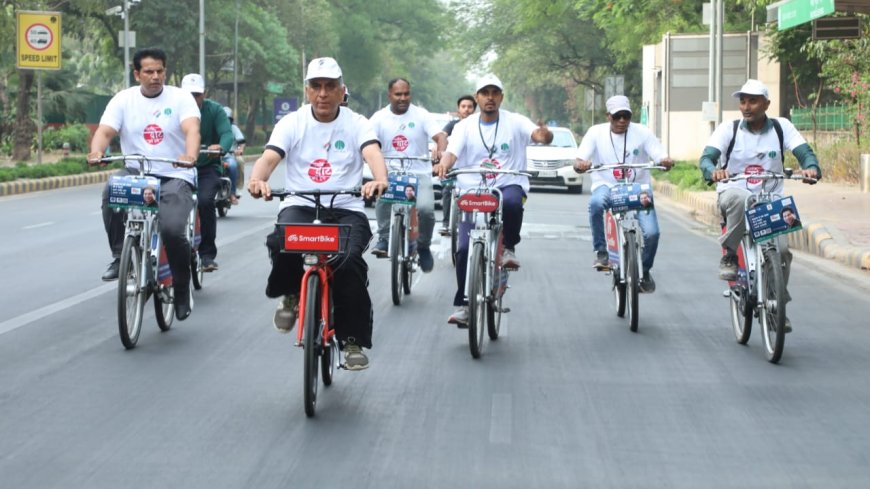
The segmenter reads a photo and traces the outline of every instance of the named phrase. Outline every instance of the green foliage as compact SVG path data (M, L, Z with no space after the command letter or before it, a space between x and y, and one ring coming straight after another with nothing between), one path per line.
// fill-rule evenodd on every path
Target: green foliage
M90 132L87 126L79 124L61 126L60 128L50 127L43 132L43 148L50 150L59 150L63 148L63 143L70 143L70 151L85 153L88 149L88 145L90 137Z
M43 178L56 176L73 175L84 173L99 171L115 168L120 168L121 164L117 162L106 167L96 166L89 166L84 157L75 157L71 158L65 158L56 163L51 163L32 165L29 166L24 163L19 163L12 167L4 167L0 168L0 182L13 181L20 178L33 179Z
M697 163L692 161L681 161L675 163L671 170L666 172L657 170L653 172L653 177L658 180L662 180L667 181L685 190L698 191L704 191L712 189L704 180Z

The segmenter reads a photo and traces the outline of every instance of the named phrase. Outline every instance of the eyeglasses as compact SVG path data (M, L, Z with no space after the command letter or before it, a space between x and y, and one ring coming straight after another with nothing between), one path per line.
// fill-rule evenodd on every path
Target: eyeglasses
M611 114L611 118L614 120L630 120L631 118L631 113L629 112L620 112L615 114Z

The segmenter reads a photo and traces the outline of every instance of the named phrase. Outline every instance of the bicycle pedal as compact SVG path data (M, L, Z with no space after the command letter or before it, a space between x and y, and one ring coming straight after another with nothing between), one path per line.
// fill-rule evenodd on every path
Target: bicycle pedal
M727 289L722 292L722 296L725 298L730 298L731 296L731 290L729 289Z
M503 313L510 313L511 311L512 310L508 307L502 307L500 312Z

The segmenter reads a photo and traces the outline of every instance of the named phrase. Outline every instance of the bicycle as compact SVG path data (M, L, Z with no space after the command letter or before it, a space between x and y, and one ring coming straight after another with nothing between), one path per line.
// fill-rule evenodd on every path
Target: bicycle
M328 224L321 221L320 212L328 208L321 204L321 196L332 196L328 209L332 208L336 195L362 196L360 188L332 191L304 191L272 190L271 195L282 200L290 196L299 196L315 203L315 220L311 223L277 223L283 230L283 248L280 252L301 254L306 268L301 281L299 300L297 336L295 346L303 348L304 352L304 409L307 417L314 417L318 390L318 363L323 383L327 387L332 384L336 365L335 359L339 358L339 345L335 336L332 275L337 263L345 258L352 226L347 224ZM345 368L339 362L338 368Z
M146 162L163 162L186 168L194 168L195 164L166 158L137 155L121 155L101 158L100 163L135 160L139 165L139 174L110 178L109 208L126 209L125 236L120 259L118 284L117 307L120 340L126 349L134 349L140 335L145 303L153 294L156 320L161 331L169 331L174 319L174 297L172 277L159 229L159 199L160 179L146 173ZM196 249L198 237L199 223L194 194L194 205L188 220L188 239L192 246L190 263L193 287L198 290L202 287L202 270ZM149 188L153 197L149 203L145 200Z
M451 260L453 265L456 266L456 255L458 243L458 227L460 219L460 212L456 204L458 197L458 190L453 179L441 180L445 188L449 187L451 190L450 195L444 197L444 202L449 202L450 206L448 224L446 228L441 229L440 234L445 237L450 237L451 245Z
M618 317L624 317L628 312L630 331L637 332L639 323L639 287L641 275L640 267L644 245L643 234L636 214L653 208L652 197L652 187L648 184L633 184L637 170L662 169L666 168L650 163L625 163L595 166L587 172L604 171L612 171L617 176L617 184L611 188L611 207L605 211L605 232L610 264L608 272L612 277L616 313ZM649 200L640 198L642 193L646 193Z
M388 254L391 264L391 292L393 305L401 305L404 295L410 295L413 282L413 276L417 269L418 258L416 247L416 242L419 232L416 205L416 194L417 190L416 177L408 171L408 161L422 161L431 162L431 158L427 156L390 156L384 155L385 160L399 161L399 168L390 168L388 191L381 197L386 202L392 203L391 211L392 213L389 238ZM406 188L413 188L413 196L406 195Z
M786 307L785 296L784 264L782 260L778 240L771 238L800 229L774 225L766 216L777 213L786 205L796 212L793 198L772 193L769 183L781 180L806 180L803 175L793 175L791 169L785 169L783 174L767 171L756 174L744 174L734 175L723 181L743 181L758 180L761 184L761 192L748 195L745 201L744 223L746 231L737 250L738 262L738 275L736 281L729 281L729 289L722 294L729 299L732 327L738 344L746 344L750 337L753 316L759 319L762 329L763 341L767 358L770 363L778 363L784 351ZM774 218L774 223L780 219Z
M470 221L474 227L470 230L465 291L469 304L468 334L470 351L473 358L478 359L482 355L484 338L484 322L490 340L495 341L499 336L502 313L507 313L511 310L503 306L503 297L508 288L508 274L512 269L502 266L501 259L504 250L502 212L503 202L501 190L492 186L497 174L529 176L527 172L489 168L464 168L450 171L448 177L464 174L480 174L481 182L475 187L458 194L455 204L461 213L464 221Z
M226 217L232 205L232 182L228 175L228 163L222 159L228 154L222 150L212 150L204 147L200 150L200 154L205 154L211 156L222 158L221 165L221 173L219 179L219 187L215 197L215 207L219 217Z

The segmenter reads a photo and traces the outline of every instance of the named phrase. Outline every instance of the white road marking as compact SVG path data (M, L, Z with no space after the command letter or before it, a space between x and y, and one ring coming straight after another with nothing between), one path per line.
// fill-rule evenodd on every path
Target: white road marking
M491 444L502 443L510 444L512 441L512 394L501 393L499 394L493 394L492 398L491 419L489 439Z
M25 226L21 229L26 230L35 229L50 226L54 224L53 220L48 222L45 222L31 225Z

